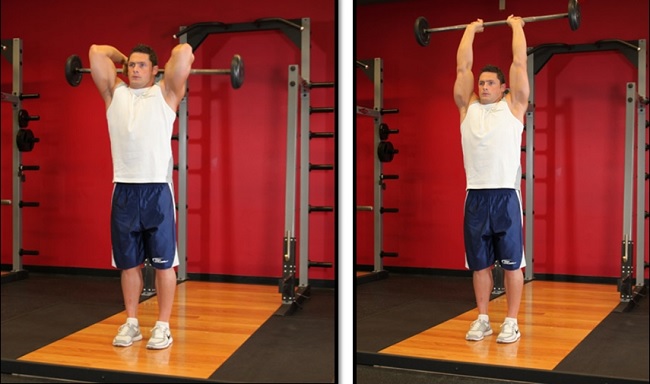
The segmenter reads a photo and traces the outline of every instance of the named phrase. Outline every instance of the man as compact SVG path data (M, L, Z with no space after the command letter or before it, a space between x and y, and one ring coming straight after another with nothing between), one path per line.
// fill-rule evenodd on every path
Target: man
M120 327L113 341L114 346L127 347L142 339L137 316L139 300L143 287L141 267L147 258L156 271L156 286L159 314L147 345L148 349L164 349L173 343L169 325L176 285L176 274L174 267L178 265L178 256L176 251L175 208L172 185L173 162L171 144L172 129L178 106L185 94L186 84L194 58L190 44L180 44L173 48L170 58L165 67L165 78L155 85L155 76L159 72L156 53L146 45L137 45L128 57L112 46L104 45L92 45L89 51L90 69L93 80L105 103L111 147L114 186L111 210L111 235L113 258L113 266L121 270L121 283L127 318L126 323ZM124 83L117 75L115 63L123 64L129 83Z
M517 319L523 287L523 276L521 268L526 266L523 253L522 214L520 189L521 169L521 142L524 118L528 105L529 87L527 73L526 39L523 31L524 19L510 15L506 21L512 30L512 45L513 59L509 70L510 86L507 93L504 74L495 66L487 66L481 70L478 80L478 94L474 92L473 57L473 43L475 34L484 31L483 21L479 19L467 26L457 51L457 76L454 87L454 98L460 113L462 145L467 184L467 192L464 215L464 238L466 257L466 266L473 271L473 286L479 314L478 319L472 323L466 335L466 340L477 341L493 333L488 317L488 306L493 286L492 269L497 260L504 270L507 305L507 314L497 338L498 343L515 343L520 337Z

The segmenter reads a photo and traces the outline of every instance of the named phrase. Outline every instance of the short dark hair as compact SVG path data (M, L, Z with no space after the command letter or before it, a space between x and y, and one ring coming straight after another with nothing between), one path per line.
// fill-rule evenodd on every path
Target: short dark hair
M495 73L501 84L505 84L506 83L504 74L503 73L499 67L492 65L485 65L481 70L479 74L479 75L485 72L488 72Z
M136 52L141 53L148 54L153 66L154 66L158 65L158 61L157 56L155 52L152 47L149 46L144 44L139 44L134 47L129 55L129 59L131 55L132 54Z

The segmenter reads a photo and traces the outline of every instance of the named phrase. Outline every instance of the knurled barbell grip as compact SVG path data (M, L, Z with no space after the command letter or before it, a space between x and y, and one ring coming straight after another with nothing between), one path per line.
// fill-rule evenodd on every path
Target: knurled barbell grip
M230 74L232 70L228 69L191 69L190 74L206 75L225 74ZM86 74L91 73L89 68L78 68L77 72ZM118 68L116 73L123 73L123 69ZM165 70L161 69L157 72L164 74Z
M566 18L570 15L567 12L562 14L547 15L541 16L535 16L521 18L526 22L531 22L551 20L556 19ZM453 30L465 29L469 24L460 24L462 25L446 26L448 27L431 28L425 29L425 32L430 33L442 32L446 31ZM498 21L491 21L483 23L483 27L487 27L507 24L507 20L500 20Z

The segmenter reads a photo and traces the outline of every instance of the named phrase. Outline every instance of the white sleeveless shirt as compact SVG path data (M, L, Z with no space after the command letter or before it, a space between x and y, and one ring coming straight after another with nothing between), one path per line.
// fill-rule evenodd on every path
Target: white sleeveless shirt
M162 94L160 87L156 84L149 88L139 89L132 89L123 83L115 89L111 103L107 110L107 117L113 164L113 182L134 183L172 182L173 162L171 139L176 113L166 102Z
M523 125L511 112L506 102L503 98L500 102L484 105L477 101L469 105L465 118L461 123L462 146L467 185L467 189L487 189L506 188L519 190L521 181L521 144L523 129Z

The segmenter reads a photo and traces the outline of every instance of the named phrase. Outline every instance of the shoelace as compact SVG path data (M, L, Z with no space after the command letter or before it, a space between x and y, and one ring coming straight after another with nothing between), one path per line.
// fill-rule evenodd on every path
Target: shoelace
M476 320L472 323L471 330L480 330L480 328L483 323L481 320Z
M118 333L118 334L123 336L128 335L129 330L133 329L132 330L137 334L137 328L129 324L124 324L119 328Z
M515 332L515 324L510 322L507 322L503 324L502 329L503 327L502 332L510 334Z
M152 334L153 338L158 339L162 339L168 336L166 330L160 327L154 327L153 331L152 329Z

